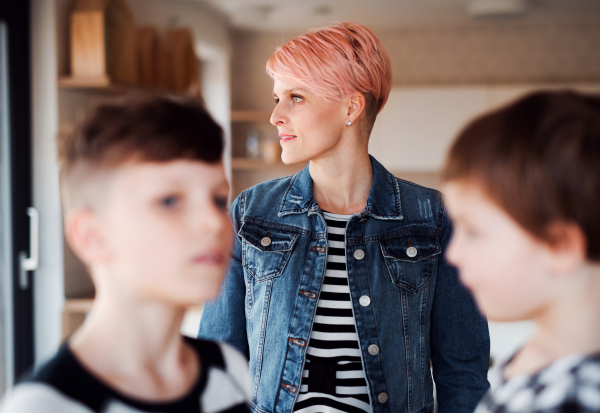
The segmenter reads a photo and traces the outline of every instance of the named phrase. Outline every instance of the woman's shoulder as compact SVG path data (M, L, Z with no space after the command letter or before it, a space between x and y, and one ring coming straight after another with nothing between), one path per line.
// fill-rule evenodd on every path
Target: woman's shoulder
M562 357L547 367L535 374L517 376L505 382L497 389L486 396L477 408L476 413L493 412L552 412L566 411L581 412L600 412L600 353L589 355L572 354Z
M404 192L409 192L429 196L437 199L441 197L441 193L436 189L429 187L404 179L395 176L395 180L397 181L401 194Z

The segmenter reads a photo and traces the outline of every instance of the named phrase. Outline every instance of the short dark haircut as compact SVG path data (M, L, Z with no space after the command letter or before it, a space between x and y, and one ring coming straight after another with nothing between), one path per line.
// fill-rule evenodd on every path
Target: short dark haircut
M591 261L600 261L600 98L567 91L556 92L538 92L527 96L510 105L483 116L470 123L459 135L450 150L442 174L442 181L470 180L480 184L484 191L518 223L535 237L551 243L550 225L562 222L576 224L585 235L587 246L586 258Z
M68 173L75 164L82 162L92 165L113 166L132 158L147 161L163 162L178 159L197 160L212 163L220 161L223 150L223 133L221 127L216 123L197 99L174 97L163 95L137 95L123 100L100 105L94 111L73 133L59 140L59 161L63 172Z
M224 145L222 128L214 121L198 99L157 94L138 94L124 99L99 105L91 114L73 133L59 137L58 148L62 187L69 187L67 192L73 194L88 175L113 168L129 161L164 162L176 160L193 160L211 163L219 162L222 156Z

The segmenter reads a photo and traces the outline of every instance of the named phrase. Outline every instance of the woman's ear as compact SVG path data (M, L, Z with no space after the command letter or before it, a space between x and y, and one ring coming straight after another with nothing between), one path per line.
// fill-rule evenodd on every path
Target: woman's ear
M363 94L359 92L355 92L348 96L348 102L347 121L354 123L365 110L366 102L365 98Z
M103 227L99 222L100 218L94 211L87 209L77 209L68 213L65 219L65 237L73 251L81 261L90 266L101 263L106 261L109 255L108 248Z
M579 226L573 223L560 222L550 225L547 231L547 238L550 250L552 254L551 260L552 272L558 275L570 273L586 261L587 247L587 241L585 235Z

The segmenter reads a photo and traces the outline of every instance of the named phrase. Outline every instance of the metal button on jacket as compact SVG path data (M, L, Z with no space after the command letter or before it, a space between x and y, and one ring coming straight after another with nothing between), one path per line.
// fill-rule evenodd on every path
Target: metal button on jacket
M371 303L371 300L369 296L365 295L360 297L359 302L361 306L366 307Z
M388 399L388 397L387 393L383 392L378 395L378 402L381 403L386 403Z
M377 355L379 352L379 347L377 345L373 344L368 347L368 353L371 355Z
M360 260L362 260L365 256L365 254L363 250L361 249L357 249L354 253L353 255L355 259Z
M261 245L267 247L265 246L269 246L271 243L271 239L269 237L265 237L261 239Z
M416 248L411 246L406 251L407 256L412 258L416 256L417 254L417 250Z

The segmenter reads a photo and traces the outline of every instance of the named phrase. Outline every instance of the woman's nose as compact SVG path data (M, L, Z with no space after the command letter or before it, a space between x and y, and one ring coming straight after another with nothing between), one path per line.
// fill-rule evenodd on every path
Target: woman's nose
M270 119L270 123L275 126L280 126L284 124L285 124L285 117L283 113L283 111L280 104L277 104L274 109L271 115Z

